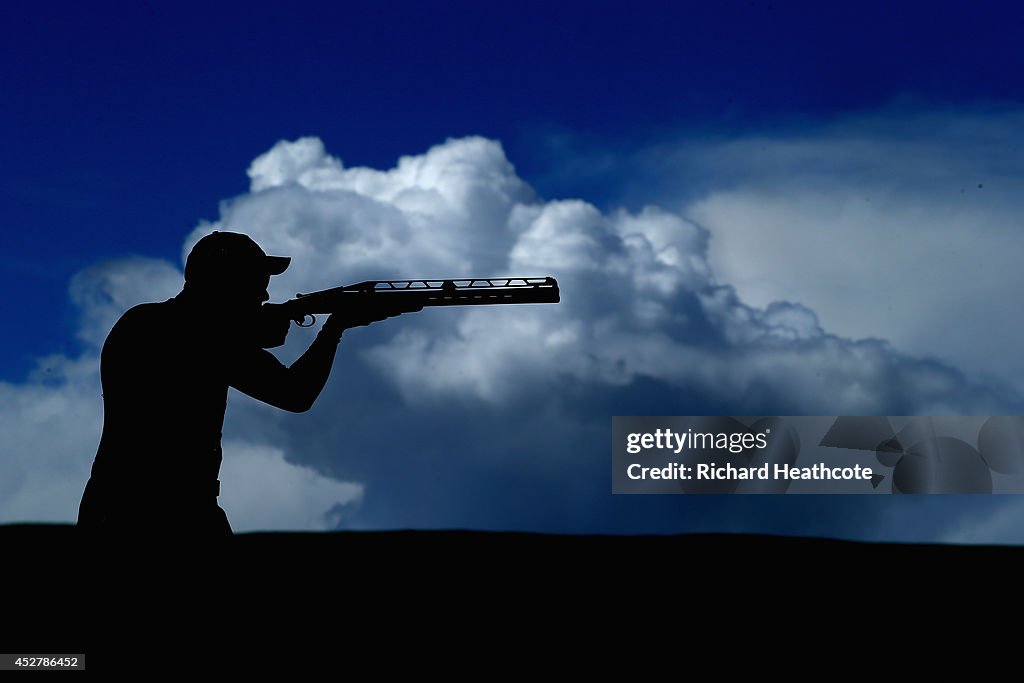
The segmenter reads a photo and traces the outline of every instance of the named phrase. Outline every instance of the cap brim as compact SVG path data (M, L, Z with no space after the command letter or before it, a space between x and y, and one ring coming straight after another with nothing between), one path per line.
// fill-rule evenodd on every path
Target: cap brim
M267 256L265 261L266 271L269 275L278 275L284 272L288 267L290 263L290 257L272 256Z

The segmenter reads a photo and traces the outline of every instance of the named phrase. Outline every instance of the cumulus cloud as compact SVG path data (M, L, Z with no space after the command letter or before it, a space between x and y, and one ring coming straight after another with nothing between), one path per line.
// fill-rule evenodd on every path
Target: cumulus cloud
M461 527L571 531L665 531L693 529L764 530L771 515L735 516L736 503L611 498L606 456L612 414L901 414L1013 412L1020 407L1020 396L975 380L949 365L900 350L877 334L865 338L836 334L825 312L798 295L751 302L713 258L719 228L706 211L695 216L650 205L635 211L604 211L580 199L544 200L518 175L498 142L474 137L447 141L384 170L348 168L315 138L280 142L250 164L251 191L223 203L218 220L200 224L184 243L183 254L212 229L246 231L270 253L292 256L292 267L270 285L273 299L367 279L554 275L561 285L562 304L429 310L345 334L332 378L313 411L288 415L233 393L225 430L225 505L236 528L314 528L325 523L348 528ZM76 474L82 481L98 434L98 388L94 371L95 349L117 314L137 298L157 298L180 278L179 267L138 260L100 265L77 278L72 298L83 308L81 336L88 350L73 364L84 377L77 386L69 369L55 379L1 387L39 417L27 422L25 441L54 438L43 429L67 433L79 449ZM826 534L864 535L885 503L863 511L855 526L827 513L830 503L759 502L760 508L818 505L805 522L791 521L794 533L831 520ZM79 423L53 424L55 394L93 408ZM286 362L299 356L312 335L296 329L279 355ZM23 462L11 470L24 480L32 466ZM8 502L29 484L11 484ZM701 507L710 515L698 524L692 512ZM71 517L56 505L50 518Z
M0 432L5 436L0 451L0 520L5 522L22 521L67 521L77 518L77 508L99 437L101 422L96 357L74 360L59 355L39 359L36 369L25 384L0 383L0 401L4 408L0 416Z
M500 403L524 391L551 391L566 378L583 383L623 385L646 377L731 403L736 413L777 411L831 413L991 410L1002 398L968 382L952 368L905 355L878 339L853 340L826 333L815 312L798 299L771 301L758 308L744 303L731 285L716 280L709 258L709 230L679 215L651 206L636 213L618 211L606 214L582 200L541 201L517 175L497 142L479 138L451 140L415 157L403 157L393 170L349 169L325 151L317 139L280 143L250 165L251 192L225 205L219 222L198 227L188 244L215 227L247 231L271 252L293 255L295 266L275 284L283 295L367 278L502 275L557 275L564 300L558 307L469 310L441 318L430 314L377 340L365 354L406 396L469 397Z
M678 208L715 234L708 253L710 266L751 306L765 307L775 300L797 301L816 311L824 328L845 338L881 337L908 353L936 358L972 374L985 374L1018 385L1024 378L1024 357L1015 350L1024 328L1012 309L1016 294L1024 290L1024 270L1017 265L1024 243L1019 221L1024 205L1024 117L1018 109L992 108L976 111L885 112L722 139L660 144L649 153L663 159L665 174L679 178L700 177L703 190ZM646 153L637 166L651 166Z

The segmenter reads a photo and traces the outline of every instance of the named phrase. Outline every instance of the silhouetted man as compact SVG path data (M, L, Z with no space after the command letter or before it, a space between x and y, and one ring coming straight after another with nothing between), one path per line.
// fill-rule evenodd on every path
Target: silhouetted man
M141 304L127 311L111 329L100 356L105 419L102 436L80 508L78 526L100 537L119 539L228 537L233 532L218 502L221 435L229 386L276 407L295 412L308 410L322 391L330 372L339 340L345 330L399 314L401 310L352 310L330 316L306 352L289 368L264 349L283 343L290 321L270 319L261 313L271 276L284 272L291 259L267 255L252 239L239 233L216 232L201 239L188 255L183 292L165 302Z

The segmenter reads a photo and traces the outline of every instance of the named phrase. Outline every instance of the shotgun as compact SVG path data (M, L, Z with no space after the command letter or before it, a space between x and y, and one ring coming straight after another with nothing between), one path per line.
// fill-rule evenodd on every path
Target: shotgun
M559 286L553 277L532 278L465 278L367 281L351 285L302 294L284 303L263 305L265 312L279 319L283 316L303 328L315 324L316 314L331 314L351 305L405 308L443 306L541 303L558 303L560 299Z

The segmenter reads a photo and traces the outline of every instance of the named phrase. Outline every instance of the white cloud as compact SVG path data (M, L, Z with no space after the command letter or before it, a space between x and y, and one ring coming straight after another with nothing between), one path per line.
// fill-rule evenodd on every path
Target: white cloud
M0 405L5 406L0 416L0 432L5 436L0 451L0 521L65 521L77 518L77 508L98 441L101 423L101 410L98 387L96 359L88 357L76 361L60 356L51 356L40 360L35 373L25 384L0 383Z
M828 125L686 146L685 158L679 153L677 172L715 178L705 194L680 210L713 233L708 262L750 304L762 308L779 299L801 303L816 311L824 328L843 337L883 337L910 354L936 357L972 373L984 373L1017 383L1024 379L1024 357L1015 349L1024 327L1013 311L1016 293L1024 291L1024 270L1018 266L1024 242L1019 219L1024 206L1024 159L1014 149L1024 149L1024 117L1017 111L861 115Z
M224 459L221 470L222 492L220 503L227 513L235 532L283 529L294 530L322 530L333 527L341 520L345 510L357 507L362 500L364 487L359 483L337 481L321 475L309 468L286 462L283 450L264 444L256 444L238 440L226 440L223 445Z
M304 138L294 142L280 142L250 166L251 192L223 205L219 222L200 226L186 242L184 253L203 235L218 228L249 233L269 252L292 255L294 266L274 283L276 291L288 296L298 291L336 286L338 277L361 279L401 278L417 272L419 277L452 277L478 267L488 270L503 267L513 236L501 230L514 206L530 200L533 191L515 174L498 143L480 138L468 138L437 146L422 155L401 158L394 169L381 171L365 168L345 169L340 161L327 155L318 139Z
M273 284L275 298L368 278L503 275L556 275L564 298L559 306L424 312L414 321L374 330L365 356L406 395L471 396L500 405L523 391L552 391L565 378L621 386L641 377L666 382L748 410L768 410L771 405L797 412L896 412L992 408L998 400L969 386L953 370L900 354L882 341L853 341L827 333L835 321L831 309L819 310L800 297L759 297L756 307L746 304L714 275L719 231L731 239L770 213L742 203L726 202L736 229L713 219L714 196L693 207L693 214L712 227L700 227L682 216L655 207L606 214L582 200L541 201L517 175L497 143L479 138L453 139L418 156L403 157L393 170L348 169L312 138L279 143L251 164L252 192L224 205L220 221L200 226L186 244L217 228L248 232L270 252L292 255L294 266ZM767 221L753 247L735 252L770 264L791 282L800 282L804 259L794 222ZM873 239L854 229L831 263L823 265L807 280L825 285L876 275ZM820 145L790 145L782 156L799 166L827 151ZM868 164L880 150L851 142L858 154L854 167ZM746 147L734 142L716 161L745 158ZM798 198L792 207L782 197L777 199L791 215L818 199ZM724 280L748 281L726 263ZM881 290L871 292L875 310L886 299ZM796 268L787 265L787 251L796 250ZM805 248L820 259L824 243ZM878 288L898 291L888 279ZM872 336L885 338L884 329L872 329ZM287 352L299 353L295 339Z

